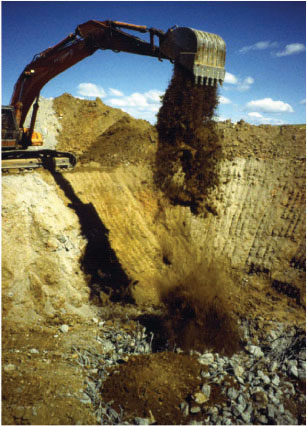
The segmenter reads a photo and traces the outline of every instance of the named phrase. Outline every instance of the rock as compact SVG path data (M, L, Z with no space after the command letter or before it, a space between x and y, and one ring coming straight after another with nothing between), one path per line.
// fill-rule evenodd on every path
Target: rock
M278 387L280 383L280 379L278 375L276 374L275 374L272 380L271 381L271 382L273 385Z
M284 421L284 424L289 425L297 425L299 424L297 419L294 417L293 416L290 411L287 410L286 409L283 417Z
M201 408L198 406L192 406L190 409L190 413L193 414L197 414L201 412Z
M251 420L251 416L249 412L243 412L241 415L242 420L247 424L250 424Z
M258 420L260 424L264 424L264 425L268 424L268 420L266 416L265 415L261 415L257 417L257 421Z
M150 425L151 423L150 424L150 419L146 418L136 417L134 419L135 424L138 425Z
M270 378L266 375L260 370L258 370L257 373L259 378L266 384L270 384L271 382Z
M115 346L111 341L107 340L103 340L102 343L104 352L106 353L113 352L115 350Z
M235 417L239 417L244 411L246 406L246 404L244 405L237 404L232 407L232 412Z
M183 401L180 405L180 409L182 413L185 417L188 416L189 412L189 405L188 403L184 401L184 403Z
M193 396L194 401L198 404L202 404L208 401L209 397L202 392L196 392Z
M278 337L278 333L274 330L271 330L269 334L270 339L271 341L275 341Z
M214 355L211 353L205 353L207 354L203 354L198 358L198 362L203 365L209 365L213 363L214 363Z
M238 391L234 388L232 387L228 389L227 394L227 395L230 399L235 401L236 400L238 396Z
M292 396L294 396L296 392L295 391L294 385L290 382L285 382L284 385L285 389L285 393L290 394Z
M212 380L214 383L221 384L224 379L224 375L223 374L219 374L219 375L214 377Z
M274 420L275 415L276 411L276 408L272 405L270 403L267 407L267 416L269 420Z
M83 392L82 397L80 400L83 404L91 404L91 399L85 392L84 394Z
M33 354L39 354L39 351L37 349L33 348L31 350L30 348L30 353Z
M278 369L278 362L274 360L275 361L272 361L269 367L269 371L273 372L276 371L277 367Z
M288 369L288 375L297 378L299 374L296 365L290 365Z
M252 383L254 378L254 374L251 372L249 372L248 375L248 382L251 383Z
M200 375L201 375L202 378L209 378L211 376L209 372L207 371L202 370Z
M210 385L204 384L201 389L202 393L209 399L210 397L211 389Z
M257 389L253 394L253 400L259 404L259 405L264 406L266 407L268 400L267 394L260 388L260 390L258 390L259 388L258 386Z
M69 326L66 324L64 324L60 326L59 331L63 333L67 333L69 330Z
M248 352L258 358L263 357L264 355L260 347L259 346L251 345L247 345L245 348Z
M209 408L207 412L207 414L211 416L219 414L218 413L218 408L214 406L213 406Z
M235 376L239 379L243 377L244 375L245 370L244 369L241 365L238 365L233 368L233 369Z
M193 396L193 398L196 403L201 405L208 401L210 397L210 391L208 395L202 392L196 392Z
M16 366L13 364L6 364L4 367L4 371L7 373L9 373L16 370Z
M237 401L240 405L244 406L244 410L246 407L246 401L243 395L241 394L240 394L237 399Z

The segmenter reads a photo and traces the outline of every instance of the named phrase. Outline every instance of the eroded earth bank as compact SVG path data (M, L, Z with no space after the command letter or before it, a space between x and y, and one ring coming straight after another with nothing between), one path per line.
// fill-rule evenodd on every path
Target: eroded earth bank
M53 100L42 99L38 119L38 128L44 135L48 147L72 151L78 156L78 165L73 172L61 173L45 170L2 175L2 424L306 424L305 405L305 126L252 126L242 121L236 124L222 122L212 128L210 149L200 155L198 140L179 140L186 126L182 120L173 146L165 147L158 136L159 129L103 104L100 100L86 101L64 95ZM199 173L192 168L197 162L208 165ZM204 179L212 185L201 187Z

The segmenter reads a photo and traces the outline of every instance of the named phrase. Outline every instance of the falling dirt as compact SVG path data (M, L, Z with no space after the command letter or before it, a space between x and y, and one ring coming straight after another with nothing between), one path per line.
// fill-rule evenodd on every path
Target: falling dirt
M231 293L231 286L233 290L233 284L227 275L220 270L214 265L208 265L204 262L196 267L190 274L181 277L179 281L165 285L165 281L161 283L161 298L167 309L167 313L164 318L164 326L168 340L171 344L175 344L186 350L195 349L201 352L207 349L230 356L237 352L240 348L240 337L238 327L236 321L233 316L233 305L234 299Z
M195 85L193 75L179 65L175 65L173 77L163 99L163 103L159 111L157 124L158 136L158 147L156 155L156 183L174 203L189 206L193 213L201 212L200 206L206 203L207 194L218 184L217 164L221 157L221 146L216 131L216 126L212 119L218 102L217 97L217 87Z

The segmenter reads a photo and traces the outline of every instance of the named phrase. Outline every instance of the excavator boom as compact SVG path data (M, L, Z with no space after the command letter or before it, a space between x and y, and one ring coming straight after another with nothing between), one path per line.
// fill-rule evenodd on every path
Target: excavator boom
M160 60L167 59L189 70L195 76L195 84L201 84L214 86L223 82L225 75L225 44L222 38L216 35L189 28L171 27L166 33L158 29L116 21L101 21L91 20L78 26L75 31L57 44L34 56L33 60L26 66L15 84L10 106L2 108L2 116L5 117L11 114L10 107L14 112L14 129L2 126L2 152L2 167L4 153L9 169L15 156L6 151L15 150L20 165L29 162L29 155L25 151L28 147L41 145L42 141L39 134L34 131L40 91L46 83L59 74L91 55L99 49L110 49L117 52L121 51L141 55L155 57ZM49 150L41 150L42 155L34 153L36 168L41 164L50 163L51 158L61 166L69 168L74 166L75 160L71 153L61 153L60 158L55 151L53 156ZM123 30L149 33L150 41L145 41ZM31 106L35 100L29 129L23 129L25 120ZM16 149L23 148L18 155ZM158 46L153 42L158 38Z
M57 45L47 49L34 57L31 63L27 65L21 74L15 86L10 105L14 105L19 126L23 126L27 114L33 102L40 92L43 86L50 80L82 60L91 55L99 49L108 49L149 56L170 60L179 63L195 75L196 83L215 85L218 82L222 83L225 75L224 67L225 63L225 43L219 36L188 28L177 28L171 29L166 32L152 28L115 21L96 21L92 20L78 26L73 34L69 35ZM150 33L150 43L121 30L120 28L146 33ZM159 46L154 46L154 35L159 38Z

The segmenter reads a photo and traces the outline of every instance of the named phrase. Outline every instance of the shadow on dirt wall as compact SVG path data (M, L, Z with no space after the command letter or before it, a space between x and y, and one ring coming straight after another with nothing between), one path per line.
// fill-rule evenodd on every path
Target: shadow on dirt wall
M73 209L78 216L80 222L82 235L87 239L87 244L84 255L81 260L81 264L82 268L87 275L91 292L90 299L94 302L99 300L101 291L109 295L111 301L117 301L125 299L127 302L131 301L127 291L130 281L126 274L122 268L116 255L109 242L109 231L103 224L92 203L83 203L77 195L69 182L62 174L51 169L49 170L56 183L71 202L68 206Z

